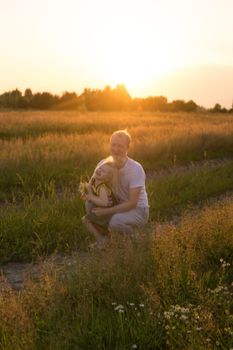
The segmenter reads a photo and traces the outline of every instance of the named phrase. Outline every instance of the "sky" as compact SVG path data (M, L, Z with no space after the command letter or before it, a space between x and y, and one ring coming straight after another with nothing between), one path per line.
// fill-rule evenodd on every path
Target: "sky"
M132 97L158 96L162 95L167 97L169 101L176 99L192 100L205 107L212 107L216 102L227 108L232 107L233 97L233 0L39 0L0 0L0 93L17 88L23 92L27 88L31 88L33 92L47 91L61 95L65 91L74 91L80 95L85 87L96 88L103 88L107 85L114 86L123 83Z

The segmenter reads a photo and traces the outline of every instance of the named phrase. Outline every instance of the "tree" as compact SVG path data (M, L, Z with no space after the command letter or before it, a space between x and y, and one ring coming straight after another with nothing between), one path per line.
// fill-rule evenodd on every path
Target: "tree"
M118 84L112 91L112 100L113 104L112 106L114 110L127 110L131 101L131 98L126 88L123 84Z
M64 92L60 99L59 97L58 104L58 108L61 109L77 109L78 105L78 97L76 93L74 92L66 92L68 91Z
M182 100L176 100L172 101L169 105L169 110L175 112L184 111L185 109L185 102Z
M10 91L9 100L9 107L17 108L18 106L18 102L22 95L22 93L17 89Z
M157 111L165 111L167 108L167 98L163 96L157 96L159 97L154 97L154 109Z
M27 99L23 96L22 96L18 99L18 103L17 107L23 109L29 108L28 107L29 103L28 103Z
M165 111L167 108L167 98L162 96L153 97L149 97L142 99L140 99L140 103L142 107L142 109L150 111Z
M49 109L57 102L58 98L47 92L42 92L44 93L36 93L33 97L30 104L31 107L37 109Z
M211 111L215 113L220 113L222 108L221 109L221 105L218 103L216 103L214 107Z
M26 90L25 88L24 97L29 104L33 98L32 90L29 88L27 88Z
M185 107L185 111L188 112L192 112L196 111L198 106L197 105L194 101L190 100L191 101L186 102Z
M9 102L10 93L8 92L3 93L0 97L0 106L5 108L10 107Z

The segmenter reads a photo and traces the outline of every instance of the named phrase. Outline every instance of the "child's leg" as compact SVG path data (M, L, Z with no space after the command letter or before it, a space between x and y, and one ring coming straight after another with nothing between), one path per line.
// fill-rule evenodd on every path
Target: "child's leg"
M103 249L105 244L108 237L107 238L106 231L104 235L103 233L105 232L100 232L94 224L85 216L82 219L83 224L84 224L90 233L96 238L98 247L99 249Z

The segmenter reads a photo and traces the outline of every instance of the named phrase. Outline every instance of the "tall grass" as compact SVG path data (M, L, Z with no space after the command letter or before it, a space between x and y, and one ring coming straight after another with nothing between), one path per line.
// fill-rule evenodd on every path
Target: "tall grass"
M233 204L227 204L205 208L194 217L188 214L184 216L179 229L169 224L150 236L143 235L136 242L115 237L109 250L103 255L93 253L85 264L78 260L75 266L71 269L64 270L60 276L52 266L50 273L45 272L39 286L30 281L26 289L18 295L6 291L5 295L0 297L0 310L1 314L0 335L2 349L102 349L217 349L231 349L233 340L232 298L233 221Z
M44 272L39 283L29 279L24 290L17 294L7 287L0 295L0 350L55 349L59 350L82 349L116 350L135 349L193 349L232 349L233 339L232 268L233 254L233 203L222 203L184 214L188 207L225 192L233 187L233 164L229 161L212 168L205 165L199 168L194 167L186 172L172 173L164 177L151 177L147 184L150 206L150 221L148 229L135 241L121 236L113 236L112 243L106 253L91 252L84 263L81 258L72 266L57 270L56 265L44 266ZM219 157L228 157L233 155L233 128L232 117L223 115L126 113L28 112L1 113L0 118L0 200L4 201L0 211L0 262L30 260L58 252L65 253L86 248L90 238L81 224L81 217L84 211L83 204L77 193L77 187L81 174L90 174L97 161L109 154L108 142L111 132L120 128L128 128L134 138L130 155L140 161L148 172L172 166ZM184 215L177 226L170 224L156 225L157 220L172 220L175 215Z
M206 114L190 113L151 113L145 112L141 113L132 113L128 112L122 113L90 112L90 113L52 111L34 112L36 111L20 112L0 112L0 132L1 138L9 139L12 138L24 138L41 136L46 133L55 133L64 134L75 133L82 134L96 132L103 132L108 134L119 128L130 128L136 134L141 132L141 126L151 130L158 129L158 135L162 133L168 136L176 133L180 130L184 130L190 135L198 131L203 134L214 131L226 133L232 132L232 115L213 114L211 115Z
M55 251L64 252L70 252L81 248L85 248L90 239L85 230L81 222L81 218L84 213L83 203L77 192L77 188L71 190L67 187L63 193L58 196L53 182L46 187L40 187L37 192L40 191L40 196L33 191L26 196L22 195L23 201L20 205L16 200L16 203L2 207L0 211L0 237L1 241L0 250L0 261L21 260L31 260L39 256L45 256ZM183 211L194 204L203 202L214 196L221 194L228 190L233 189L233 163L231 162L224 165L211 168L205 166L198 169L195 168L183 174L171 174L168 176L150 180L147 185L150 208L150 222L169 220L174 219L174 216L181 215Z
M147 186L149 198L151 218L157 220L167 220L177 215L180 215L183 210L198 203L200 204L209 198L213 198L225 192L233 189L233 162L228 162L228 163L211 168L205 165L199 168L190 168L189 171L183 173L177 172L172 173L169 175L160 177L149 180Z
M109 154L109 135L118 128L128 128L132 135L133 141L129 155L142 163L146 171L164 168L174 165L215 158L233 156L233 129L232 116L227 116L191 114L177 114L171 115L167 114L113 113L88 113L82 114L75 112L9 112L0 114L0 146L1 150L0 161L1 178L0 183L0 200L9 199L13 196L17 196L20 191L26 193L37 190L39 186L47 186L52 178L59 188L76 181L82 173L91 171L99 160Z
M0 212L0 238L1 242L0 249L0 262L15 261L34 260L39 257L43 257L56 252L60 252L67 253L76 250L80 250L85 248L89 238L81 222L81 218L84 213L83 203L80 199L78 195L68 192L64 194L62 199L58 200L50 190L49 196L37 198L35 197L28 197L24 199L24 203L19 206L15 205L6 208Z

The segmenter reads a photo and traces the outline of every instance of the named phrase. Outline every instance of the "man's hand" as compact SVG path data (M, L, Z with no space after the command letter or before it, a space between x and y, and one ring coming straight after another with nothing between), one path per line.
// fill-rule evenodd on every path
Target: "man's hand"
M110 207L113 205L113 200L111 196L108 196L108 202L107 206Z
M95 207L97 208L93 208L92 212L97 216L102 216L110 214L110 212L109 212L111 208L105 208Z
M131 188L129 192L129 200L125 202L106 208L100 208L98 207L93 209L92 211L95 215L99 216L108 215L112 215L116 213L120 213L129 211L137 206L139 196L140 192L140 188Z

